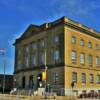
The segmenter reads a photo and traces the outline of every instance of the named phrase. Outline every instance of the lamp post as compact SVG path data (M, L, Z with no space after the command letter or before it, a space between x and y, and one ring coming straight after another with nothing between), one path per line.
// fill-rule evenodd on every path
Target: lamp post
M73 89L75 85L75 84L74 80L71 84L72 90L72 96L73 94Z
M3 47L1 50L0 48L0 52L2 56L2 60L3 68L3 95L5 91L5 49Z

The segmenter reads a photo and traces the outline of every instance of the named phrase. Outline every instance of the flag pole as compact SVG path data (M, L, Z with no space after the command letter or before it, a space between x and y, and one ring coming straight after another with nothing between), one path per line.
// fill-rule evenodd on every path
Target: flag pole
M3 95L5 92L5 49L3 48L1 49L0 50L2 57L3 70Z
M5 92L5 55L3 53L2 57L3 55L3 66L4 70L3 81L3 95Z
M45 49L44 47L45 55L45 71L46 75L45 84L45 99L47 99L46 87L47 85L47 70L46 59L47 49L46 51L47 46L46 48L47 44L45 44ZM45 41L45 43L46 43L46 42Z

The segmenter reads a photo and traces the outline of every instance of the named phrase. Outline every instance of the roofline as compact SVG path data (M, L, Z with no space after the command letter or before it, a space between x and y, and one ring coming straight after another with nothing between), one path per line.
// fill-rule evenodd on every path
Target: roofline
M52 22L48 23L41 24L40 26L36 25L32 25L35 26L41 29L41 31L40 32L45 30L50 29L55 26L61 23L63 23L63 24L75 29L79 30L80 31L84 32L88 35L92 36L98 39L100 39L100 32L97 31L92 28L88 27L84 25L69 18L65 16L62 17ZM16 39L15 43L12 45L16 45L17 41L21 39L21 37L17 39ZM33 24L29 25L29 26L33 26L31 25ZM26 29L26 31L27 31L27 30Z

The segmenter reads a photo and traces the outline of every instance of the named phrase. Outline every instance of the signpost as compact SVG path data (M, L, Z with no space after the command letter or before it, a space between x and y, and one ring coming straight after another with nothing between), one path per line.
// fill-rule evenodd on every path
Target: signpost
M2 48L1 47L0 52L2 56L2 59L3 69L4 73L3 71L3 95L5 91L5 50L6 49Z

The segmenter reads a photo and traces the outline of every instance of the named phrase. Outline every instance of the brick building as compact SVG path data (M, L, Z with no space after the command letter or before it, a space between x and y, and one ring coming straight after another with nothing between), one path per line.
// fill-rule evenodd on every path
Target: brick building
M51 89L63 89L63 93L66 95L69 95L72 87L72 83L74 83L74 93L79 94L83 91L89 92L90 91L100 91L100 33L96 31L95 30L85 26L66 17L63 17L53 22L43 24L39 26L37 25L30 25L23 34L20 38L16 39L15 44L14 42L15 48L15 64L14 77L16 80L17 84L17 88L31 88L29 87L36 89L38 88L38 75L42 73L44 67L47 66L47 74L46 83L50 85ZM44 84L43 80L42 83Z

